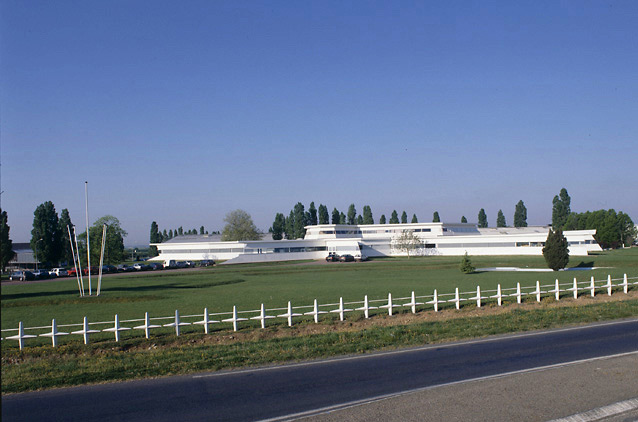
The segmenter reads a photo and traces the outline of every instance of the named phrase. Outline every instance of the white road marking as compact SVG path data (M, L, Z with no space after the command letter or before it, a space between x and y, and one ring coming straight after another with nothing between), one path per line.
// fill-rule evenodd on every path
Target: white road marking
M613 416L619 415L623 413L638 409L638 398L634 398L598 408L582 413L573 415L563 418L553 420L548 422L592 422Z
M305 417L314 416L333 412L384 400L403 396L442 387L500 378L508 376L536 372L579 364L620 357L634 355L638 355L638 351L629 352L606 356L579 360L568 362L514 371L487 376L423 387L408 390L396 393L387 394L365 399L358 400L325 407L297 413L262 420L258 422L293 421Z

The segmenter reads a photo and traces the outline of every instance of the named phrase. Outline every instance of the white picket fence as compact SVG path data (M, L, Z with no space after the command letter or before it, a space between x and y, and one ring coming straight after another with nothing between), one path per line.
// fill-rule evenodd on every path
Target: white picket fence
M410 297L393 298L390 292L387 298L370 300L365 295L363 301L345 302L340 298L339 302L319 305L315 299L313 305L293 306L289 300L287 307L265 309L263 302L259 310L238 311L234 305L232 312L210 313L206 307L201 314L181 316L176 309L174 316L162 317L152 317L146 312L143 319L120 320L116 313L113 321L89 322L85 315L82 323L58 325L53 318L50 326L32 327L24 327L20 320L18 328L2 329L3 335L18 331L16 335L5 337L1 340L17 340L21 350L28 338L50 337L53 348L57 346L59 337L67 335L82 335L85 344L89 343L90 335L101 332L113 333L115 340L119 342L121 338L120 332L132 330L143 330L146 338L150 338L151 330L166 327L174 328L176 336L180 335L181 327L192 325L201 325L205 333L209 334L211 324L231 323L234 331L239 329L239 321L260 320L261 328L265 328L267 319L286 318L288 326L293 326L293 318L310 317L318 324L320 315L330 313L338 313L340 321L344 321L346 312L362 311L365 318L369 318L372 310L386 310L391 317L395 308L410 308L412 313L428 309L430 305L435 312L439 312L439 306L450 302L459 310L462 302L473 302L479 307L491 300L501 306L505 298L516 298L517 303L522 303L523 297L532 296L538 303L544 295L552 295L558 301L562 292L572 292L574 299L578 298L580 291L593 298L599 290L604 290L610 297L615 287L627 294L630 286L638 285L638 277L628 278L625 273L623 279L612 279L610 275L604 280L595 280L593 275L589 281L577 282L575 277L572 283L559 283L558 278L552 285L541 285L538 280L535 286L522 287L518 282L516 288L502 288L499 283L496 290L481 290L480 285L473 292L460 292L457 287L454 293L438 294L436 288L432 295L417 296L413 290ZM79 331L59 332L58 328L80 327ZM160 321L171 321L163 324L153 324ZM39 332L35 334L28 334L24 332ZM217 319L225 316L230 318Z

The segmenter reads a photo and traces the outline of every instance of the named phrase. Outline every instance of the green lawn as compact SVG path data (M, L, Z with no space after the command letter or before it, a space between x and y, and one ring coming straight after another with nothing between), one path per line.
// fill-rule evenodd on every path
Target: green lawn
M316 298L320 304L337 303L342 296L345 301L362 301L365 294L371 299L386 299L389 292L395 297L408 297L413 290L417 295L431 295L435 288L439 294L453 292L457 286L462 291L475 291L478 284L482 290L493 289L500 283L504 289L514 287L518 281L523 286L533 286L538 279L543 284L552 284L557 277L561 283L571 282L575 276L580 281L588 280L592 275L598 280L606 279L608 275L620 279L625 273L630 277L638 277L638 248L608 251L593 256L572 258L569 266L590 265L607 268L591 271L570 271L553 273L503 272L482 272L466 275L458 270L461 257L424 257L379 259L364 263L299 264L289 263L235 265L221 266L183 273L167 271L104 277L101 297L79 297L76 280L72 278L51 282L12 286L2 285L2 329L14 328L23 320L25 327L48 326L54 317L59 325L80 323L85 315L91 322L112 320L116 312L122 320L143 318L146 311L153 317L174 315L176 308L182 315L201 314L206 306L211 313L232 311L233 304L237 306L238 311L259 309L261 302L268 308L284 308L290 300L294 306L311 305ZM511 266L539 268L546 268L543 257L470 257L475 267ZM27 344L43 344L51 340L41 338L28 340ZM60 338L61 343L80 340L78 336ZM126 332L125 337L139 337L142 331ZM18 346L16 341L3 341L3 347ZM285 319L268 320L268 324L285 324ZM183 328L187 331L201 330L201 325ZM99 333L94 339L110 337L108 333ZM258 321L241 323L256 326ZM93 291L97 286L96 276L93 280ZM335 313L321 318L336 318Z

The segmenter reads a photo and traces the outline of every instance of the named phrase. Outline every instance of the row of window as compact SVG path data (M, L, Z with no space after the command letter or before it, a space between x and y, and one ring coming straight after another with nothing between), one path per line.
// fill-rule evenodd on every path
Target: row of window
M386 230L335 230L323 230L318 233L324 235L339 234L374 234L397 233L401 233L405 230L399 229L390 229ZM421 229L409 229L406 231L413 232L431 232L431 228L425 228ZM444 229L445 232L448 229Z

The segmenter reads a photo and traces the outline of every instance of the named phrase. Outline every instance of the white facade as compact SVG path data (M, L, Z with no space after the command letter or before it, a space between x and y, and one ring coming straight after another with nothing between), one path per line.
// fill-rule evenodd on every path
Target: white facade
M330 252L349 254L361 253L369 257L406 255L406 251L401 251L394 247L395 239L407 230L419 237L423 243L410 255L439 255L443 256L478 255L541 255L550 227L500 228L477 228L475 224L423 223L410 224L342 225L322 225L306 226L306 238L297 240L273 240L222 242L219 236L181 236L164 243L152 244L158 248L159 256L153 260L225 260L231 263L276 261L310 259L322 259ZM591 252L602 250L594 238L595 230L564 231L569 244L570 256L584 256Z

